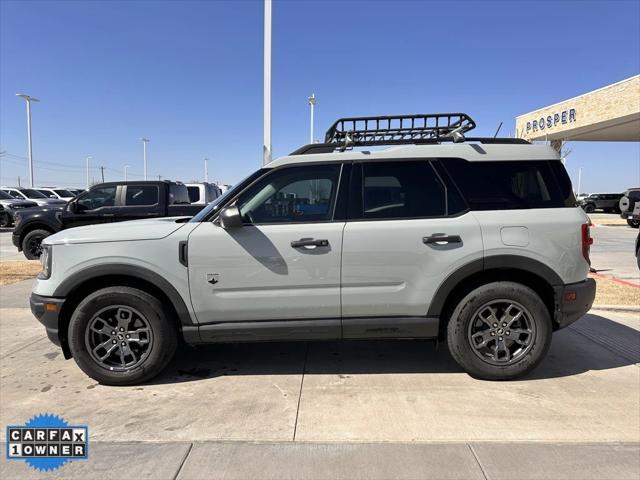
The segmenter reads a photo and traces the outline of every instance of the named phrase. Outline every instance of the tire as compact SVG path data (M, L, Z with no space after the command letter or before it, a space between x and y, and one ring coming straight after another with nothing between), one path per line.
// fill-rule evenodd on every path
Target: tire
M109 287L97 291L86 297L73 312L68 329L69 348L78 366L89 376L102 384L116 386L138 384L149 380L159 374L167 365L177 349L178 333L173 322L166 315L162 303L155 297L143 291L129 287ZM103 357L107 350L112 351L102 363L97 357ZM131 339L137 334L138 340ZM131 315L123 315L127 310ZM119 348L126 342L124 349ZM101 347L105 343L109 348ZM130 336L125 338L128 330ZM115 338L116 345L111 344ZM134 357L138 363L133 363ZM143 342L145 335L147 342Z
M11 226L13 222L12 221L11 216L6 212L0 212L0 228L6 228Z
M25 256L28 260L36 260L40 258L41 252L41 241L52 233L48 230L40 229L36 229L27 233L24 237L22 241L22 249Z
M626 220L628 225L633 228L639 228L640 226L640 220L636 220L631 218L627 218L627 220Z
M584 207L584 211L587 213L591 213L595 212L595 206L592 204L586 204Z
M490 283L479 287L469 293L461 300L452 313L447 328L447 339L450 352L458 364L473 377L486 380L509 380L525 375L537 366L545 356L551 343L552 325L549 311L539 296L531 289L521 284L507 281ZM514 316L517 310L524 313L509 326L509 319L502 315L500 307L494 312L498 322L480 320L479 315L487 316L488 308L504 305L512 305L503 310ZM502 346L507 346L497 358L488 357L499 344L497 338L503 339ZM479 339L488 345L476 349L472 344ZM529 334L523 327L528 321L530 325ZM511 358L507 360L506 353L507 349ZM471 335L479 327L478 333ZM518 340L513 339L515 335L519 336ZM507 329L502 327L507 323ZM497 329L492 327L497 324Z

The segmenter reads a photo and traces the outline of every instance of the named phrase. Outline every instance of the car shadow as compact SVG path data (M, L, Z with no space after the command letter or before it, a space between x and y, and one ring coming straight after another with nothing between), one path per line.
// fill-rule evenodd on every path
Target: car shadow
M290 342L222 344L182 348L163 374L154 379L150 384L166 384L198 381L223 376L260 375L315 374L343 375L360 374L464 373L452 358L445 343L428 340L349 340L343 341ZM534 371L517 381L527 381L566 377L596 370L607 370L640 363L640 332L634 329L598 315L587 315L573 326L555 333L547 356Z

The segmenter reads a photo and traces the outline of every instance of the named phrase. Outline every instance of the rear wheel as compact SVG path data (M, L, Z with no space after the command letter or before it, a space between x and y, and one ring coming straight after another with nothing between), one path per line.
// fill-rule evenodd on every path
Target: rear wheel
M41 247L42 240L51 234L48 230L40 229L36 229L27 233L24 237L22 243L22 249L25 256L28 260L35 260L39 259L42 253L42 245Z
M78 305L72 316L69 326L69 345L75 361L85 373L102 384L111 385L125 385L141 383L150 379L162 371L174 355L177 345L177 332L172 323L165 315L161 302L153 296L143 291L128 287L109 287L92 293Z
M587 213L593 213L595 210L595 205L591 204L586 204L584 207L584 211Z
M536 293L524 285L512 282L494 282L477 288L464 297L454 309L449 322L447 336L450 352L459 365L475 378L490 380L508 380L524 375L537 366L546 354L551 341L552 328L550 315L545 305Z

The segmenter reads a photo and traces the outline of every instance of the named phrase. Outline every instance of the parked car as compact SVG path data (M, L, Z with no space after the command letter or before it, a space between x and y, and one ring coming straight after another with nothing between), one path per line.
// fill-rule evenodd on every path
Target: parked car
M213 201L221 195L221 191L216 185L209 183L188 183L186 186L188 190L191 204L196 205L205 205Z
M628 225L634 228L640 227L640 219L634 216L634 212L635 206L640 204L640 188L632 188L625 191L619 203L620 216L627 221Z
M14 222L15 212L25 208L38 207L37 203L30 201L17 199L6 193L0 190L0 205L2 208L2 214L0 214L0 227L4 228L12 226Z
M66 189L69 191L75 195L73 196L76 196L88 190L82 189Z
M0 189L11 196L16 199L33 201L39 206L64 206L67 202L63 200L48 198L37 190L30 188L0 187Z
M72 199L77 195L66 189L58 188L37 188L38 191L48 198L59 199L67 201Z
M340 119L326 132L325 143L308 145L259 169L185 223L168 218L127 222L118 226L95 225L63 231L43 240L42 271L33 287L31 310L45 326L50 339L89 376L104 384L119 385L143 382L160 373L173 356L180 339L190 344L248 341L389 338L438 338L447 342L453 358L470 374L481 379L512 379L528 373L546 356L553 332L576 321L592 306L596 283L588 277L591 239L588 215L576 207L571 183L555 149L512 138L473 138L465 142L464 133L476 125L465 113ZM387 150L357 151L350 147L395 145Z
M601 210L605 212L615 213L619 213L619 202L623 195L623 194L600 193L596 194L591 194L578 203L587 213L592 213L597 210Z
M112 182L95 185L65 205L63 209L57 208L46 208L35 211L23 212L16 215L15 226L12 237L13 243L29 259L36 259L40 257L42 240L53 233L72 227L101 223L108 223L146 218L174 216L192 216L202 209L202 206L190 205L186 186L182 183L167 181L132 181L128 182Z

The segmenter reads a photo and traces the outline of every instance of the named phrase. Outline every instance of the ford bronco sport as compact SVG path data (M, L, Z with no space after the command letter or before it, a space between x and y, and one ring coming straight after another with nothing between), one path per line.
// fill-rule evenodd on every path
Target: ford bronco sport
M308 145L259 169L191 219L165 218L132 221L114 225L95 225L64 230L43 240L42 270L33 288L31 307L52 340L90 376L105 385L137 384L158 375L172 358L180 339L189 344L254 341L393 338L404 339L427 338L446 341L454 358L465 371L478 378L500 380L523 376L542 361L550 345L552 332L573 323L590 309L595 293L595 282L588 278L590 238L588 217L576 205L569 178L553 148L510 138L465 138L464 134L476 125L466 114L431 114L340 119L328 130L324 143ZM386 149L362 149L386 145Z

